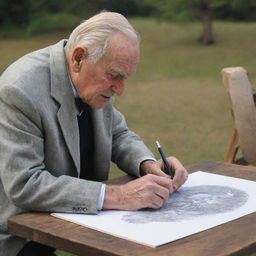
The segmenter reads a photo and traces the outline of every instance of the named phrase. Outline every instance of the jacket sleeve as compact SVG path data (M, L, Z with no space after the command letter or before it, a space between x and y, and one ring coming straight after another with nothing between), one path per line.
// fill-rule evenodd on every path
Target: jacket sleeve
M97 204L102 184L99 182L87 181L72 177L67 174L57 176L53 174L55 170L47 170L44 161L44 136L47 136L43 129L39 112L32 100L27 97L21 89L10 86L1 86L0 94L0 176L6 195L15 206L27 210L55 212L86 213L97 213Z
M114 108L113 111L114 111L113 126L112 157L112 161L116 163L118 167L127 173L139 177L140 175L140 171L139 169L141 162L147 159L155 159L152 153L145 145L139 136L128 128L124 117L121 113Z

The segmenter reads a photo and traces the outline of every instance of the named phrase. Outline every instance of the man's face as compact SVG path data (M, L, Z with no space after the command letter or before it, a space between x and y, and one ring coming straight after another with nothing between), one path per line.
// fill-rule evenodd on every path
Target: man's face
M72 78L72 79L80 98L91 106L91 107L99 109L103 107L108 100L115 94L121 96L125 88L125 79L135 72L139 57L139 51L137 46L130 40L119 35L115 35L110 42L110 46L105 55L95 64L91 63L86 57L81 60L79 72L78 70Z

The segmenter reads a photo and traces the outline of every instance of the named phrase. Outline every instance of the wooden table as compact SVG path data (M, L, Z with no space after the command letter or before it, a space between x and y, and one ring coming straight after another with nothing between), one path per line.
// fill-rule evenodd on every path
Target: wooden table
M160 255L177 256L185 255L194 256L249 255L256 251L256 213L251 214L241 218L216 227L184 238L156 248L152 248L96 231L52 216L46 213L27 213L11 217L8 221L8 230L11 234L26 238L63 250L79 255L85 255L92 256L96 255L105 256L109 255L134 256L156 256ZM189 172L193 172L198 170L256 181L256 167L227 164L216 162L208 161L192 165L188 167ZM111 181L113 183L127 182L130 178L126 176Z

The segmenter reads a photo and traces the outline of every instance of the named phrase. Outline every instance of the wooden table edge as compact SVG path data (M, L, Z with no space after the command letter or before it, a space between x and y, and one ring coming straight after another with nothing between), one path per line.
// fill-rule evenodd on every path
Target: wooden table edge
M61 236L56 238L56 234L52 234L48 231L36 230L31 231L31 230L28 224L27 226L23 223L19 223L19 217L22 218L22 215L18 215L12 217L8 219L8 232L12 233L18 236L24 237L34 241L43 243L47 245L57 247L54 239L60 240L57 242L61 245L57 249L65 250L78 255L84 255L79 253L82 251L92 252L88 255L98 255L97 253L95 254L95 245L90 245L85 243L81 244L75 251L72 247L72 243L69 243L63 238ZM200 163L188 166L189 172L193 172L197 170L199 165L201 168L205 165L212 165L216 169L215 173L218 173L218 165L220 168L220 173L223 165L230 168L235 166L231 164L225 164L221 162L205 161ZM256 242L252 243L248 243L246 247L231 251L229 255L245 255L245 253L252 253L256 251ZM98 253L103 256L114 255L130 255L128 254L124 254L114 253L112 249L111 251L106 248L102 248L102 245L96 248ZM59 219L57 222L57 218L53 216L49 217L49 213L25 213L25 215L31 214L35 214L39 216L47 216L48 220L61 223L65 223L67 225L66 221ZM149 252L152 248L121 239L125 244L132 244L139 249L144 249ZM256 172L256 167L250 166L239 166L240 169L246 172ZM74 223L70 223L71 226L75 225L78 229L84 229L87 233L89 229L92 233L92 230L90 229ZM106 239L112 240L110 239L116 240L117 238L107 234L103 233ZM121 180L126 183L131 177L125 176ZM102 232L97 231L93 230L98 237ZM115 183L121 178L117 178L111 181ZM46 239L47 236L53 239ZM150 253L148 255L155 255ZM212 170L207 170L210 172ZM167 245L163 245L163 247Z

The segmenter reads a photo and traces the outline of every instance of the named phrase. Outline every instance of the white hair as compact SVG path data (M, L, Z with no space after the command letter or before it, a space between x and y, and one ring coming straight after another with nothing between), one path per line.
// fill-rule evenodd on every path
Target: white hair
M74 29L70 35L67 43L65 47L66 51L69 52L77 46L83 46L87 47L88 51L88 57L91 62L95 63L104 55L108 48L109 44L111 38L114 33L121 33L127 37L133 39L139 46L139 35L124 16L118 13L112 12L102 12L84 21Z

